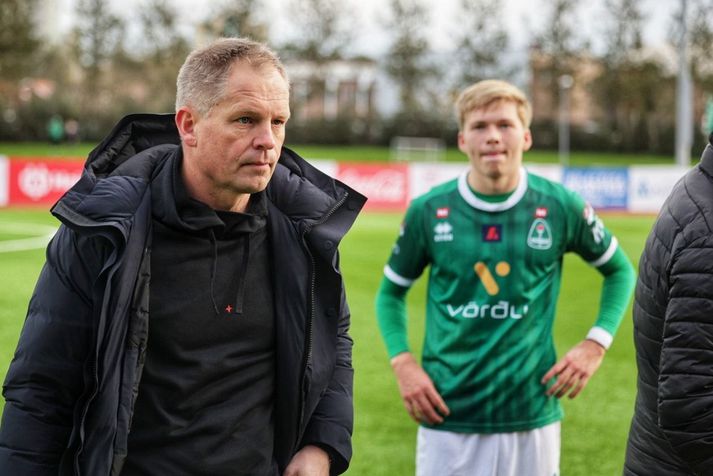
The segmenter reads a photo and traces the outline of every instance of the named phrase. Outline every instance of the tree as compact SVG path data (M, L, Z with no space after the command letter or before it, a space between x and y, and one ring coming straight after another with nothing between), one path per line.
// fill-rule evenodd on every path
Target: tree
M166 0L150 0L140 11L140 22L143 33L143 41L147 48L142 66L135 71L149 87L145 109L163 112L173 110L176 91L175 85L177 73L190 50L188 43L178 30L177 25L177 15L174 8L170 6ZM144 74L148 69L152 74Z
M393 32L394 39L386 55L386 71L399 88L401 108L401 115L411 117L425 108L419 99L427 96L427 85L435 74L435 69L430 63L428 57L430 49L426 28L429 17L426 3L419 0L390 0L391 17L387 24L388 30Z
M269 34L267 23L258 20L256 14L259 10L261 3L256 0L228 0L223 2L215 12L203 24L203 28L207 30L217 37L221 36L226 37L248 37L254 40L263 42L267 41Z
M121 41L123 37L124 27L123 21L111 12L109 0L79 0L77 7L76 47L80 62L85 68L86 82L89 95L91 99L98 90L102 65L108 62L121 48Z
M713 1L709 0L699 0L692 3L691 16L689 19L689 29L690 47L689 51L692 76L695 82L701 86L708 92L713 92L713 59L710 54L710 49L713 44L713 14L711 10L713 7Z
M509 42L508 35L501 22L492 21L492 19L502 17L502 2L498 0L461 0L458 12L458 23L461 27L453 64L458 65L460 70L456 86L458 90L465 86L480 80L503 75L501 60Z
M289 7L295 24L300 26L299 36L282 48L288 56L321 64L330 60L339 59L345 57L345 50L353 34L353 24L348 23L349 19L344 16L344 12L348 11L343 2L336 0L292 0Z
M577 0L551 0L549 13L543 29L536 37L534 49L546 59L546 64L542 72L547 74L543 79L555 103L559 103L559 79L564 75L572 75L575 69L574 62L581 53L589 48L587 44L577 35L578 25L576 18Z
M39 48L39 42L35 35L32 13L36 5L36 0L1 0L0 5L0 79L19 79L28 73L33 66L32 62L35 54Z
M655 63L641 56L643 23L645 18L643 14L640 0L605 0L605 35L606 41L604 54L602 58L602 70L596 82L595 93L604 112L605 126L621 149L638 149L649 145L651 137L655 136L655 130L645 124L653 120L656 106L655 84L660 80L660 69Z

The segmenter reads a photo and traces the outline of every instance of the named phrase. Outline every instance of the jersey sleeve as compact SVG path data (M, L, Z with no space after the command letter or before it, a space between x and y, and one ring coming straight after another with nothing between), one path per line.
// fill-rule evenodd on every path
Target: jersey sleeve
M422 273L429 261L429 254L426 246L424 226L422 225L424 218L423 209L418 201L414 201L409 208L400 229L398 237L384 271L384 276L376 297L376 315L378 325L386 346L389 357L392 358L400 353L409 351L407 331L406 295L412 284Z
M590 204L586 203L578 194L569 191L567 204L568 224L568 250L576 253L602 274L604 278L597 317L594 325L587 335L587 339L593 340L608 349L623 317L631 297L635 281L635 272L628 257L619 245L615 236L607 229Z
M598 268L610 260L613 256L618 246L618 241L604 225L591 205L587 203L576 192L568 191L566 208L568 227L568 251L572 251L578 254L591 265Z
M385 277L390 281L408 289L421 274L430 261L426 238L424 207L421 201L415 200L409 208L401 225L397 239L384 270Z

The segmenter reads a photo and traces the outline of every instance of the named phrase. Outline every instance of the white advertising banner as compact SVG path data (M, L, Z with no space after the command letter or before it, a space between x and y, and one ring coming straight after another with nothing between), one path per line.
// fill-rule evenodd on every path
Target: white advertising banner
M655 166L633 166L629 167L629 179L628 204L627 211L635 213L657 213L675 184L689 169L683 166Z
M467 170L469 165L466 161L462 163L412 163L408 165L409 181L409 200L421 195L427 192L435 186L455 178Z
M337 161L333 160L317 159L306 159L309 163L322 172L331 177L336 177L338 170L338 165Z
M0 207L7 206L9 199L9 174L8 169L9 171L8 159L4 156L0 154Z
M532 173L540 176L547 179L558 183L562 183L563 177L563 169L560 165L552 164L525 163L524 165L527 170Z

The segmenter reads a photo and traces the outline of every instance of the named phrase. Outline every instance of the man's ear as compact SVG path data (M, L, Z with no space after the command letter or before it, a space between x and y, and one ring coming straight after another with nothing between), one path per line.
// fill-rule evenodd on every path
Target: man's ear
M524 144L523 151L527 151L531 148L532 144L532 135L531 131L528 127L525 131Z
M180 108L176 113L175 118L176 125L184 145L193 147L197 145L197 139L195 130L198 117L190 108L185 106Z
M465 148L465 141L464 137L463 132L459 130L457 136L457 142L459 150L467 155L467 152Z

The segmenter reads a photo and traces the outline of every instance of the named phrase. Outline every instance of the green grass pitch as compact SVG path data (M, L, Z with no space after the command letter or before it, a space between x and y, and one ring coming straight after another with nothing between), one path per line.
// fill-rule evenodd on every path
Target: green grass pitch
M349 476L413 475L416 428L404 411L375 321L373 299L385 263L398 230L401 215L367 213L361 215L340 248L352 318L352 336L355 340L353 363L355 370L355 415L354 454ZM566 476L606 476L621 474L628 428L633 408L636 373L632 340L631 314L629 308L615 341L599 371L582 394L575 399L563 401L566 415L563 421L561 471ZM44 249L0 253L0 374L3 378L13 354L35 280L44 261ZM599 274L573 254L566 257L563 283L555 329L558 352L562 354L584 337L595 318L601 284ZM604 222L613 232L636 265L653 218L622 215L604 215ZM0 240L23 238L15 232L5 232L8 223L56 224L48 212L37 210L0 210ZM423 303L426 279L421 279L409 294L410 338L414 349L420 349L423 333Z

